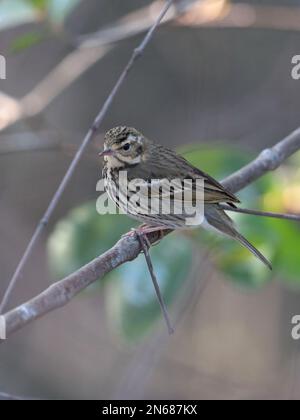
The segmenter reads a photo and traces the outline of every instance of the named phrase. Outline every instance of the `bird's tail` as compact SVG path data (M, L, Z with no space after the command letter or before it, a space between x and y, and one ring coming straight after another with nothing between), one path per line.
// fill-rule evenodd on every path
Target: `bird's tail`
M236 231L235 230L235 234L234 238L237 240L245 247L254 255L261 261L271 270L272 270L272 266L271 264L262 253L249 242L246 238Z
M258 250L244 237L235 229L233 222L227 214L220 208L215 205L205 205L205 218L208 225L219 232L224 234L236 240L245 247L271 270L273 269L271 264L262 253Z

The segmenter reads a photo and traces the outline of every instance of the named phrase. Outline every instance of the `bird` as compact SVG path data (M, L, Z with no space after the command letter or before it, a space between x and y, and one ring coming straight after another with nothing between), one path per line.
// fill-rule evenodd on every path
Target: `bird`
M211 176L191 164L183 157L171 149L151 141L135 128L124 126L118 126L107 131L104 137L104 150L98 154L104 158L103 175L105 190L112 201L124 212L133 218L143 222L142 231L146 234L153 231L173 230L202 227L213 230L218 233L224 235L237 241L246 248L257 258L271 270L272 265L263 254L250 243L236 228L233 221L221 206L223 202L235 209L240 200ZM203 217L198 223L187 226L186 219L187 215L185 211L179 212L174 210L182 198L188 210L194 209L199 202L197 192L202 192ZM155 212L149 211L149 198L158 200L159 210ZM169 213L162 211L162 206L168 200L173 206ZM177 180L169 191L163 189L166 181ZM185 188L191 193L187 200L182 194ZM120 175L126 173L126 187ZM144 200L130 202L133 196Z

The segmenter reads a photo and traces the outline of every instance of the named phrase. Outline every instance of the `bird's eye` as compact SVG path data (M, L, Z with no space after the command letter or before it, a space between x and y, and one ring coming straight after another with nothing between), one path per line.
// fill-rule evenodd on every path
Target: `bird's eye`
M131 146L130 143L127 143L122 147L124 151L128 151L129 150Z

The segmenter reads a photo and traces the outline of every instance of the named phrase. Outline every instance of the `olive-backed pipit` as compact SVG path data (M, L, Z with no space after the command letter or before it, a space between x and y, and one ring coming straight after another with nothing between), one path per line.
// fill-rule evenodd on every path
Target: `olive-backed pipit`
M105 134L104 151L99 155L104 156L104 165L103 174L106 190L111 199L127 214L147 224L146 233L154 230L175 229L181 229L202 225L206 228L211 228L238 241L255 255L258 259L271 268L269 261L235 229L233 222L220 206L223 202L233 206L240 202L237 197L227 190L213 178L191 164L173 151L161 145L152 142L135 129L123 126L111 129ZM179 196L183 199L184 208L190 209L195 207L199 201L197 192L202 193L203 217L198 225L186 226L186 211L180 212L174 210L180 201ZM126 190L120 179L120 174L126 172L128 183L138 180L135 185L139 187L132 191L126 184ZM152 199L159 203L159 210L154 212L147 205ZM164 187L166 181L177 180L168 193ZM172 203L170 212L162 211L163 205L167 200ZM182 194L184 189L188 189L191 193L188 199ZM142 199L143 205L136 201L130 202L132 196Z

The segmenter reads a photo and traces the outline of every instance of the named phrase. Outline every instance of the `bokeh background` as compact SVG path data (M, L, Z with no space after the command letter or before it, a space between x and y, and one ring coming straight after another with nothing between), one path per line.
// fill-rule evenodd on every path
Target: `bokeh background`
M298 399L300 395L300 372L299 343L291 338L291 318L300 312L300 230L298 224L239 215L235 218L242 232L272 260L275 269L270 273L245 251L230 241L214 237L201 230L187 234L172 234L152 250L153 261L177 331L171 338L167 335L143 257L122 267L91 287L65 307L42 318L11 337L0 348L0 392L45 399ZM300 82L291 77L292 57L300 53L300 2L289 0L202 0L179 2L127 79L105 120L100 134L85 155L9 302L11 308L29 299L107 249L135 223L125 216L99 216L96 212L96 184L101 176L101 163L97 156L106 130L116 125L132 125L160 143L177 148L192 162L219 179L239 168L265 147L271 146L299 126ZM7 80L0 80L0 291L2 295L30 237L81 141L131 53L163 5L161 1L142 0L0 0L0 53L7 59ZM238 194L245 206L273 211L300 212L300 157L299 153L273 173Z

